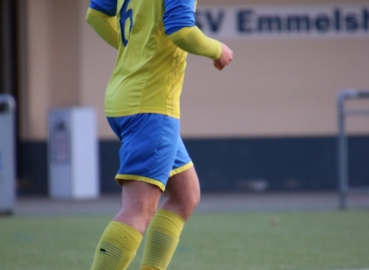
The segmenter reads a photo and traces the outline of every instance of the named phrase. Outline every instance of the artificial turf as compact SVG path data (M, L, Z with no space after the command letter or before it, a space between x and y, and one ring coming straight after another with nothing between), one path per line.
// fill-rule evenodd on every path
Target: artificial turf
M221 269L244 270L277 270L281 269L304 270L369 269L369 211L356 211L287 212L239 213L197 213L190 219L183 232L179 246L168 269L179 270L195 269L200 270ZM105 215L83 215L79 216L0 217L0 270L25 270L62 269L75 270L90 269L95 247L103 230L112 217ZM139 269L143 246L142 244L129 270Z

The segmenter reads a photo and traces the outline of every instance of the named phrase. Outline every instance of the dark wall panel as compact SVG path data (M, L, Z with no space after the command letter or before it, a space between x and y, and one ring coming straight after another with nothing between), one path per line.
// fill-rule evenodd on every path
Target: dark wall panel
M276 190L331 189L335 187L336 180L335 147L335 140L327 138L313 139L292 139L232 139L219 141L217 140L193 140L187 141L187 146L196 165L202 184L203 191L215 191Z
M202 191L207 192L262 191L309 191L332 190L337 188L337 137L306 137L304 138L270 138L208 139L184 139L186 146L195 164L200 180ZM18 194L24 194L47 195L47 147L46 142L20 142L20 164L18 164ZM369 186L369 137L349 137L349 167L350 187ZM118 152L120 145L118 141L109 140L99 142L100 176L100 181L101 192L105 194L112 193L119 193L122 188L113 180L119 166Z
M19 195L45 195L48 193L47 172L48 174L47 165L47 146L46 142L42 141L23 141L18 144L19 148L17 152L18 156L18 161L17 168L18 174L17 189Z

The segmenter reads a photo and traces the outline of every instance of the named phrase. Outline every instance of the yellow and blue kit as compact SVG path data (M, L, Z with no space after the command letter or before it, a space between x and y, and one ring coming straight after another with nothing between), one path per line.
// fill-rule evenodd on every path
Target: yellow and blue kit
M157 118L156 123L162 127L163 119L160 115L172 118L167 124L172 125L177 134L167 140L173 142L174 147L171 151L177 154L179 147L188 155L179 136L179 124L173 124L173 120L177 121L180 117L180 98L186 65L187 52L208 57L214 60L219 58L221 53L221 45L218 41L208 38L195 25L195 12L196 0L91 0L86 20L104 40L118 50L116 62L112 75L107 86L105 97L105 113L109 122L121 140L123 148L127 148L127 141L122 135L122 127L131 128L127 123L131 123L141 114L151 114L158 115L150 118L150 125L154 125L153 118ZM128 159L132 156L132 152L120 155L121 161L121 167L117 175L117 179L140 180L152 183L161 182L159 186L163 189L169 176L182 171L180 168L186 168L192 163L189 157L180 162L172 157L166 160L172 165L169 171L163 171L162 176L153 175L147 171L137 170L136 172L128 169L130 163L130 168L134 167ZM134 141L150 140L148 133L142 132ZM142 156L145 156L145 149L134 148L134 151L142 151ZM119 132L117 128L117 118L121 122ZM150 167L152 163L143 166ZM149 158L142 162L148 162Z

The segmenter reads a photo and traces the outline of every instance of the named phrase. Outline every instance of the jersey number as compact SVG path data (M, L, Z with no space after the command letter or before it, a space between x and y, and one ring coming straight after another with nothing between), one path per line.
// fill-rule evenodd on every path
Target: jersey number
M128 11L128 6L131 0L125 0L123 6L121 10L120 27L121 27L122 39L124 46L127 46L130 34L131 30L132 32L133 22L133 18L132 9L129 9Z

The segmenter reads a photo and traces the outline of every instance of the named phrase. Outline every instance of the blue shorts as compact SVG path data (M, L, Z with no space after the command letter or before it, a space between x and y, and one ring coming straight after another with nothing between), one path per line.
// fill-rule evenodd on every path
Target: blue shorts
M169 177L182 172L194 166L190 158L179 134L179 119L159 114L154 114L146 113L120 117L107 117L108 121L112 129L121 141L121 147L119 152L120 162L120 167L116 176L116 180L120 185L125 180L137 180L157 185L163 192Z

